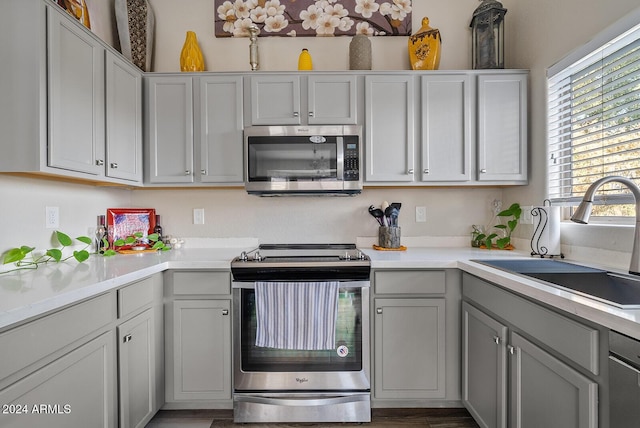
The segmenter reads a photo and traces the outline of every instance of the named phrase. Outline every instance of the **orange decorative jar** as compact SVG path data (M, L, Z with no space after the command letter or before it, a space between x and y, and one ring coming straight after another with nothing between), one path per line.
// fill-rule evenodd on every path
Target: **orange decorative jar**
M440 33L438 29L434 29L429 26L429 19L425 16L422 20L422 26L416 34L410 36L408 42L408 47L410 63L413 70L437 70L439 66L441 41Z
M191 31L187 31L186 38L180 57L180 63L181 71L186 72L204 71L204 62L202 53L199 46L195 32Z

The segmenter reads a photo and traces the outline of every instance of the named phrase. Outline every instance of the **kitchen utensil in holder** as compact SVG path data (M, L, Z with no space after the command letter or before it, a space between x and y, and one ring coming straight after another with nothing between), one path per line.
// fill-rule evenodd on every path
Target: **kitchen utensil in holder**
M401 228L397 226L380 226L378 235L379 241L379 246L385 248L398 248L402 245L400 244L401 238Z
M555 219L551 220L551 213L556 207L551 207L551 201L546 198L541 207L532 207L531 214L536 226L531 241L531 256L550 257L559 256L564 259L564 254L560 252L559 237L559 211L554 214ZM551 224L552 220L554 224Z

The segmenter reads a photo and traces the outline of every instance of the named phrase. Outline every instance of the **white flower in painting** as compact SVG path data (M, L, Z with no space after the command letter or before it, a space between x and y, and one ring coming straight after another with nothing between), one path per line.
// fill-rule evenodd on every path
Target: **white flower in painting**
M320 9L323 10L327 8L330 4L331 3L327 0L318 0L315 2L315 6Z
M248 37L250 33L249 33L248 29L253 23L250 18L246 18L242 19L239 19L234 22L234 26L233 33L234 37Z
M246 0L246 2L245 3L247 8L252 9L257 7L258 5L259 7L259 0Z
M233 5L230 1L226 1L218 7L217 12L220 19L224 20L223 31L227 32L232 33L234 29L234 23L236 20L235 10Z
M302 10L299 16L303 21L302 26L305 30L312 29L316 29L318 26L318 17L322 14L322 10L317 8L318 7L314 5L310 5L306 10Z
M363 21L356 24L356 34L362 34L368 36L374 35L373 34L373 30L370 26L368 22Z
M268 16L265 20L265 24L264 28L266 32L279 32L288 26L288 20L286 20L282 14L274 16Z
M354 22L351 18L347 17L345 17L340 19L340 22L338 28L341 31L346 32L350 30L354 24Z
M379 7L380 14L384 16L389 15L391 14L391 10L392 6L390 3L386 2L383 2Z
M393 0L393 2L398 9L405 14L404 16L406 17L406 14L411 13L412 9L411 4L411 0Z
M366 18L372 18L373 13L377 12L380 7L375 0L356 0L355 12L361 15Z
M251 10L251 12L250 17L253 22L258 23L263 23L265 20L267 16L266 10L265 9L259 6Z
M317 35L326 36L334 35L336 28L340 25L340 20L338 17L326 14L322 14L318 20L318 26L316 30Z
M266 11L268 16L270 17L274 17L278 15L283 15L285 10L285 6L280 4L280 0L269 0L265 2L264 8Z
M234 4L234 7L235 13L238 18L243 18L241 19L248 18L250 15L250 11L249 9L243 0L236 0Z
M345 9L343 5L339 4L335 4L337 5L330 5L325 8L325 13L341 18L348 16L349 11Z
M407 16L407 12L406 12L397 5L384 2L380 7L380 14L387 16L387 15L391 17L391 19L396 20L403 20ZM410 10L410 5L409 8Z

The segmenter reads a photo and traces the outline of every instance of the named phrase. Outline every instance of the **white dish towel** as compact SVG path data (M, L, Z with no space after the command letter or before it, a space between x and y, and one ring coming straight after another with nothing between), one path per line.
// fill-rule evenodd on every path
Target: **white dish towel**
M335 349L335 329L337 313L339 282L255 282L255 289L257 327L256 340L256 346L282 349L305 350L316 350Z

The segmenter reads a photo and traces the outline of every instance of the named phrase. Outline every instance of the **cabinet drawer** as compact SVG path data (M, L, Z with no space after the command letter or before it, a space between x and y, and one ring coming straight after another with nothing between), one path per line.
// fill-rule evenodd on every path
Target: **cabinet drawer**
M595 328L583 324L511 293L483 280L468 274L464 274L463 285L463 295L473 300L498 316L556 352L566 357L596 375L599 375L599 331Z
M153 282L151 278L147 278L138 282L136 282L118 290L118 317L123 318L152 303L153 301Z
M445 271L441 270L399 270L395 271L376 271L374 274L374 285L376 294L443 294L446 292L445 275Z
M229 295L231 292L230 272L226 271L175 271L173 274L173 295Z
M108 324L116 319L116 306L115 293L108 293L36 320L6 332L0 335L0 380L34 363Z

